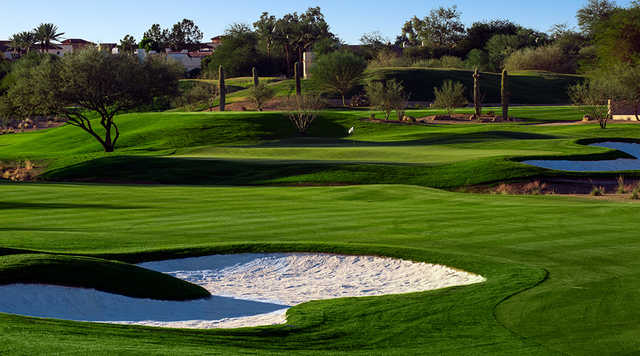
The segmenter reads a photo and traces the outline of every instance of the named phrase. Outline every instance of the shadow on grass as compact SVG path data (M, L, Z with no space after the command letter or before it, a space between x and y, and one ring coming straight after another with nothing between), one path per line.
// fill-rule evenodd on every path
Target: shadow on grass
M60 209L101 209L118 210L141 209L147 208L140 206L125 206L105 204L84 204L62 203L38 203L16 202L4 202L0 201L0 210L29 209L39 210Z
M504 131L497 130L493 131L464 133L453 133L447 134L439 133L433 137L429 137L413 140L386 142L379 142L352 140L335 138L307 137L300 137L276 141L266 142L258 145L244 146L237 146L246 148L249 147L275 147L279 148L292 147L385 147L428 145L465 144L466 143L479 143L500 140L536 140L557 139L557 136L524 132ZM428 133L424 136L431 136Z

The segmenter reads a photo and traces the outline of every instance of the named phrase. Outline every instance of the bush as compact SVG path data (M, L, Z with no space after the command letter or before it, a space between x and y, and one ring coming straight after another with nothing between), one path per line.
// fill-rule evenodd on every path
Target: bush
M275 95L275 91L263 83L259 83L257 86L253 86L249 89L248 94L251 100L255 104L258 111L263 111L263 107L266 102L272 99Z
M481 71L490 71L489 61L489 57L486 52L479 49L473 49L468 53L466 58L465 63L466 68L473 69L477 68Z
M397 110L396 111L400 120L403 118L399 117L404 114L404 110L407 105L409 95L405 91L402 83L395 80L389 80L385 83L378 81L371 81L367 84L366 89L367 95L372 106L377 109L383 111L385 114L385 119L388 120L393 110Z
M453 56L444 56L439 59L432 59L420 60L414 63L411 67L436 68L442 68L461 69L465 68L465 63L460 58Z
M208 83L198 82L198 83L190 87L185 88L181 90L181 95L175 99L175 105L178 107L183 107L189 111L195 111L199 107L206 106L206 108L211 110L215 105L215 100L218 95L218 91L217 86Z
M600 186L594 186L591 191L590 194L592 196L601 196L605 195L606 192L604 187Z
M440 88L435 87L434 90L435 100L431 107L446 109L450 115L453 114L454 110L458 107L466 106L469 103L465 96L466 87L460 82L454 82L450 80L446 80Z
M386 67L408 67L411 63L410 59L401 56L395 52L391 50L381 50L374 59L369 62L369 67L373 68Z
M313 95L295 96L295 109L287 114L290 120L300 134L306 134L306 133L310 126L317 116L320 110L326 106L324 102L320 96Z
M577 65L576 60L563 51L561 47L557 45L551 45L535 48L524 48L513 52L510 56L505 59L504 66L508 71L527 70L540 70L561 73L575 73L577 69Z

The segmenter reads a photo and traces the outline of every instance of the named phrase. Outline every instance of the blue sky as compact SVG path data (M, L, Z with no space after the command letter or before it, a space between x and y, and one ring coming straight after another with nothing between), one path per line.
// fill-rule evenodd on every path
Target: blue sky
M516 23L542 31L548 30L553 24L564 23L575 26L575 12L583 6L586 0L460 0L453 1L439 0L406 0L400 1L352 0L328 0L306 1L281 0L273 1L241 0L230 1L208 0L174 1L148 0L29 0L3 0L0 9L0 39L7 39L14 33L32 28L42 22L54 22L69 38L81 38L95 42L116 42L127 34L132 34L138 40L153 22L169 27L183 18L193 19L208 38L222 33L228 25L235 22L253 23L264 10L278 16L293 11L301 12L311 6L320 6L333 32L348 43L357 44L361 35L366 32L379 31L391 39L398 35L402 24L414 15L423 17L434 7L457 5L462 14L463 21L467 26L476 21L500 18L509 19ZM631 0L618 0L619 5L627 5Z

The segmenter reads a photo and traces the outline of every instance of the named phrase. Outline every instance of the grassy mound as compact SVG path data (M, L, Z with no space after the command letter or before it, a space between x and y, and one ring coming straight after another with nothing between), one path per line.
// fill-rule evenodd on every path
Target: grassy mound
M0 256L0 285L19 283L35 284L47 284L74 287L89 288L111 293L137 298L144 298L160 300L173 300L177 301L197 299L210 296L209 292L203 288L165 274L149 270L124 263L93 258L55 255L31 254L20 254Z
M582 76L540 72L518 72L510 74L511 104L565 104L571 102L567 92L569 86L583 80ZM471 92L473 88L473 71L467 70L416 68L383 68L370 71L370 78L375 79L395 79L403 82L406 89L411 95L411 100L422 101L434 101L433 87L440 87L445 80L461 81L467 89L467 97L472 97ZM491 103L500 103L501 74L492 73L481 73L480 85L484 98L484 102Z

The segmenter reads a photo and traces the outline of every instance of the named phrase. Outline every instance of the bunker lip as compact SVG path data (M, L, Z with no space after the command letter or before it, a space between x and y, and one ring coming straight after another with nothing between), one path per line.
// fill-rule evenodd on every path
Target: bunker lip
M612 160L584 161L558 160L528 160L521 162L523 163L543 168L555 170L575 172L610 172L631 171L640 170L640 143L623 142L615 141L604 141L606 142L592 143L590 146L604 147L620 151L629 154L635 158L623 158Z
M168 274L202 286L213 294L211 298L181 302L156 301L132 298L86 289L41 285L14 284L0 287L0 312L58 319L183 328L229 328L281 324L286 323L286 311L289 307L310 301L346 297L377 296L425 291L484 282L481 276L444 266L384 257L307 253L269 253L265 254L247 254L219 255L143 263L138 266Z

